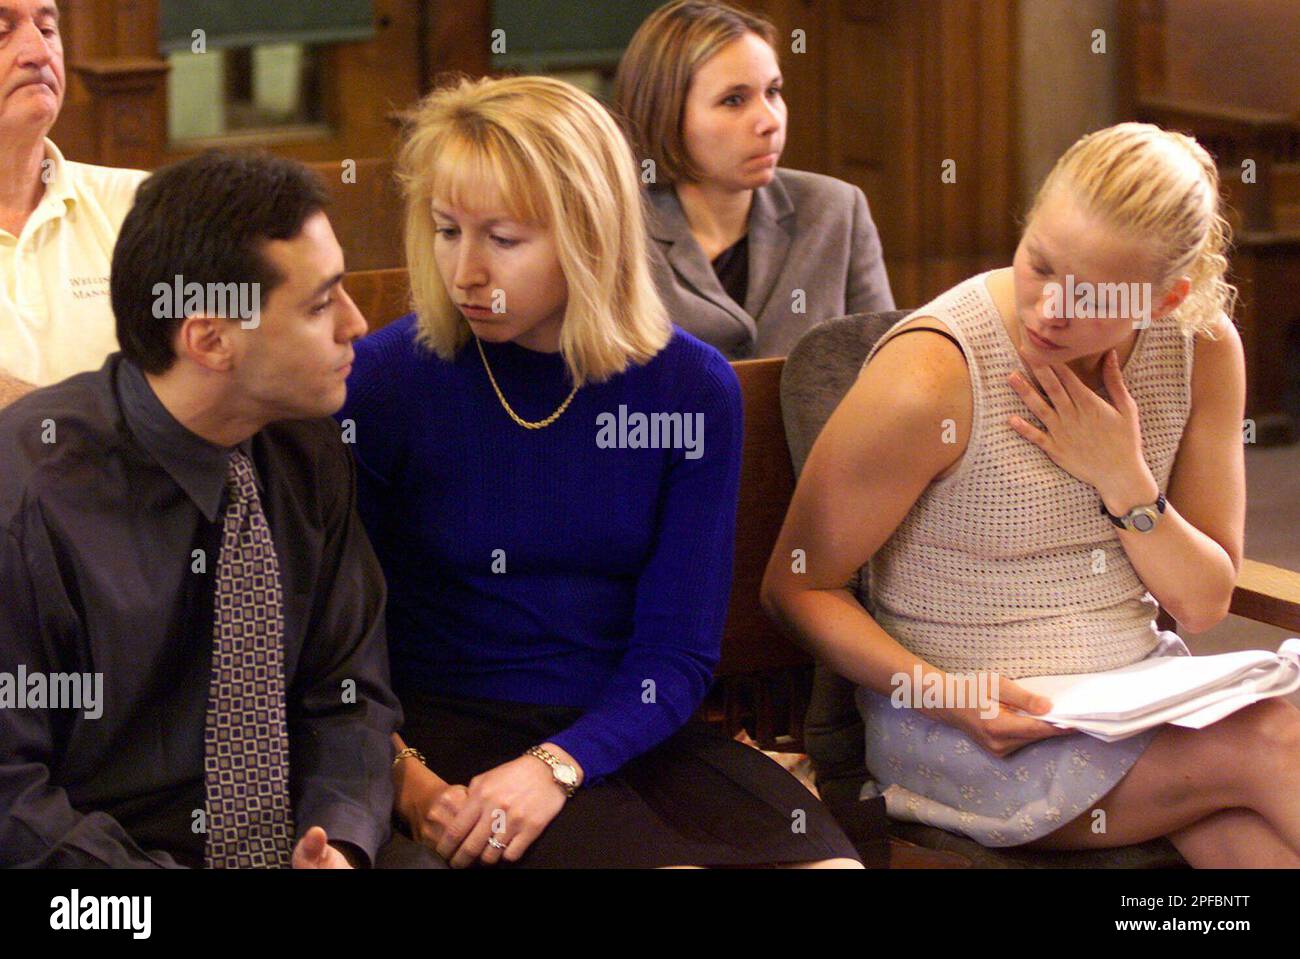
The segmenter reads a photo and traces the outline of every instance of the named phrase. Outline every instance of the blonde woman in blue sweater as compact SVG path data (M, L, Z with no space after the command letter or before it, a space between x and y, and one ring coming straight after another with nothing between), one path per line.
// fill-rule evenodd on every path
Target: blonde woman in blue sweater
M717 351L670 325L649 278L635 164L618 127L593 98L555 79L525 77L462 83L431 94L418 110L399 162L407 193L407 245L416 313L358 344L342 420L355 422L360 509L389 583L388 619L394 680L407 717L394 770L398 812L414 834L454 865L643 866L858 863L853 847L819 804L775 762L692 720L712 680L729 593L741 441L740 395L735 375Z

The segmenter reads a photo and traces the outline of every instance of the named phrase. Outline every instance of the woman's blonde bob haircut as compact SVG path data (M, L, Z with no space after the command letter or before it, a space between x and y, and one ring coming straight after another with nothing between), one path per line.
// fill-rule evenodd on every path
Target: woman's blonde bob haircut
M639 27L621 58L613 89L613 104L627 131L638 159L654 161L654 182L658 185L700 181L702 174L690 158L683 135L685 102L697 70L727 45L749 33L757 34L776 52L777 30L768 20L726 4L693 0L674 0L649 15Z
M1190 277L1190 293L1171 316L1186 335L1201 334L1213 339L1220 312L1232 318L1237 290L1225 280L1232 232L1221 211L1220 184L1215 161L1194 138L1149 124L1126 122L1084 135L1057 162L1039 190L1030 213L1031 220L1044 198L1063 187L1087 212L1149 244L1161 271L1155 281L1157 296L1181 275Z
M435 201L458 207L476 207L498 196L512 219L550 229L569 294L559 343L574 385L607 380L633 364L644 364L664 348L673 332L649 271L641 194L631 150L614 120L595 99L571 85L552 78L525 76L453 81L429 94L413 111L398 161L398 176L405 194L405 244L420 342L449 361L471 337L471 329L445 289L435 258L436 231L432 208Z

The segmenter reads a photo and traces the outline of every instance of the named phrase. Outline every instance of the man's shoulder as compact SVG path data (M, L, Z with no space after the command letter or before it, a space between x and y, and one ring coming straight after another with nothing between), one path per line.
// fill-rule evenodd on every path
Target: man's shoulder
M123 218L134 201L136 191L142 182L150 176L148 172L134 169L107 167L73 161L65 161L65 171L71 190L79 200L93 202Z
M107 363L101 370L79 374L52 385L27 393L0 411L0 460L5 466L0 472L0 525L6 525L29 493L48 483L57 483L60 476L72 475L87 462L101 463L122 445L112 401L111 374Z
M51 385L32 390L0 410L0 448L6 453L14 452L34 430L44 430L53 437L41 446L57 448L60 431L69 437L94 439L114 435L112 411L105 406L111 395L111 360L99 370L81 373Z
M127 188L134 189L151 175L149 171L127 168L110 167L76 161L65 161L65 168L76 183L99 188Z

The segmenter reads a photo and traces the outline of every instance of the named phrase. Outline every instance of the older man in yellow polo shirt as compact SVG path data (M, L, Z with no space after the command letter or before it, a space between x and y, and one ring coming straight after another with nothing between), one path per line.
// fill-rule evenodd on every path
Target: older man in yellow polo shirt
M0 0L0 405L30 387L50 384L79 372L98 368L117 345L109 294L110 263L118 230L146 173L68 162L47 136L63 104L66 78L59 29L59 12L53 0Z

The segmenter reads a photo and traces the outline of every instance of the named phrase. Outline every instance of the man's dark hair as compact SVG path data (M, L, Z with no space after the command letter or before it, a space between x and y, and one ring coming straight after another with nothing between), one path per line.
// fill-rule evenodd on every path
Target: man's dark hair
M164 283L171 288L179 275L185 284L259 284L262 303L284 278L264 259L263 246L267 240L294 238L311 216L325 208L328 198L321 183L306 167L294 161L263 154L236 154L213 151L159 170L142 183L122 227L113 253L110 287L117 334L123 355L151 374L164 373L176 359L171 342L182 321L180 306L163 318L155 317L155 284Z

